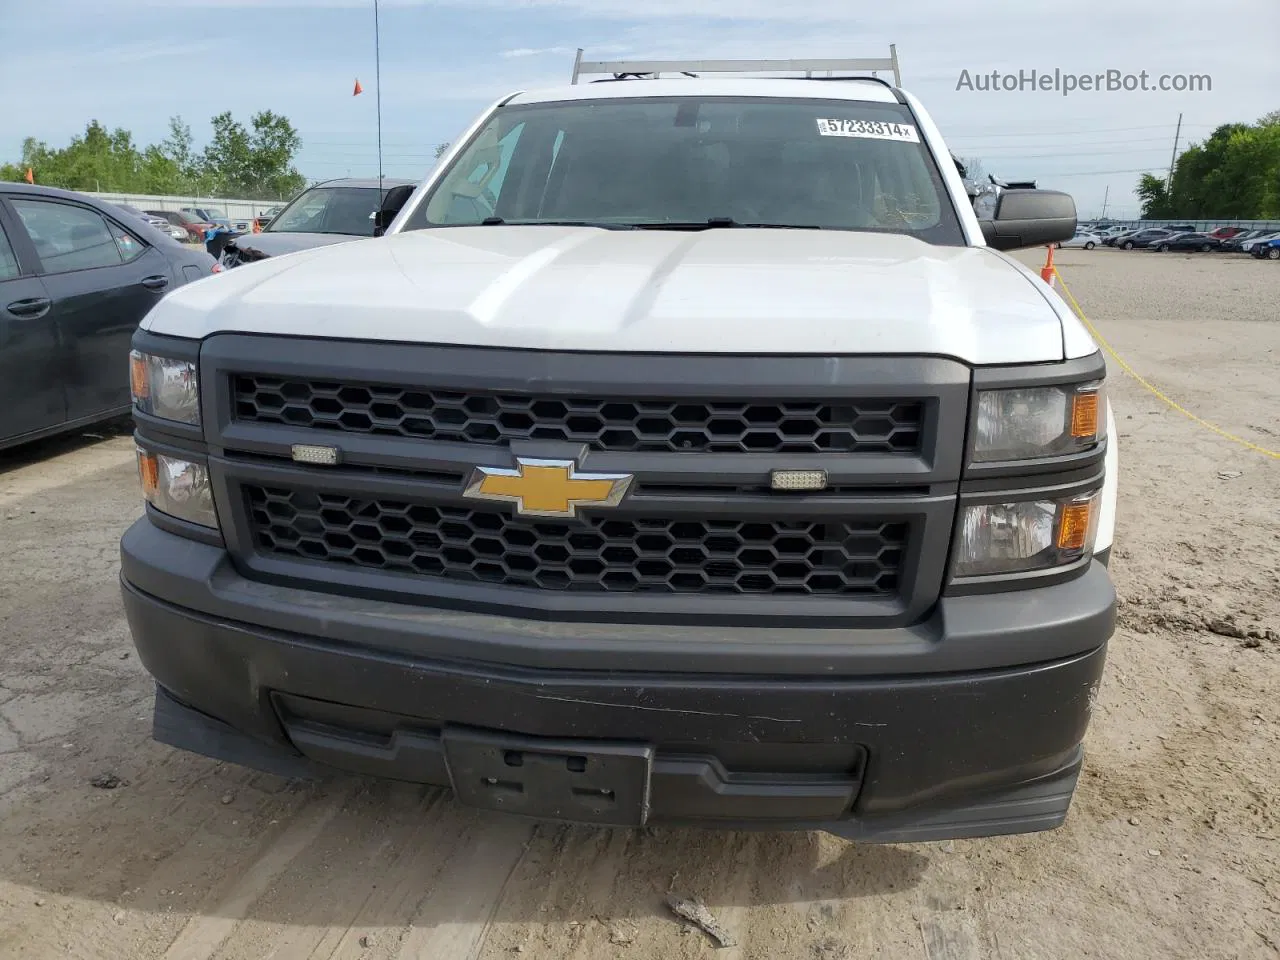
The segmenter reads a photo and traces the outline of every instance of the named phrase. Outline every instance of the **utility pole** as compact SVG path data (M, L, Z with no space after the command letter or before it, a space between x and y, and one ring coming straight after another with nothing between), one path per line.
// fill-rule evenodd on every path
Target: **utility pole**
M1105 219L1109 196L1109 185L1107 185L1104 192L1104 201L1102 207L1102 211L1100 219Z
M377 125L378 180L379 188L379 210L386 195L383 191L383 168L382 145L380 64L380 37L378 0L373 0L375 19L375 65L376 69L375 82Z
M1172 182L1180 134L1180 129L1183 116L1181 112L1178 117L1177 125L1168 176L1166 182L1166 203L1168 204L1172 198ZM1172 216L1173 214L1171 207L1168 212Z

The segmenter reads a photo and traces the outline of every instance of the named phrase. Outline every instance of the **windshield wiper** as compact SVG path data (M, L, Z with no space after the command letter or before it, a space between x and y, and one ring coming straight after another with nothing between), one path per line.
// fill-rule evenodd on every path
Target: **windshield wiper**
M591 227L609 230L632 230L637 229L637 225L625 222L620 222L585 220L530 220L508 221L501 217L488 217L481 221L480 225L485 226L511 225L526 226L560 226Z
M820 230L825 228L818 225L765 222L742 222L729 217L713 217L703 221L673 221L635 224L639 229L658 230L681 230L694 231L712 229L795 229Z

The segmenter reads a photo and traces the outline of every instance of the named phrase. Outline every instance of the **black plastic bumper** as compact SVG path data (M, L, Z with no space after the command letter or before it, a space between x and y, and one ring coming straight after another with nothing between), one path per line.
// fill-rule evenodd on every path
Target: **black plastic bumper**
M350 599L247 581L237 575L223 550L160 531L144 519L127 533L122 544L124 602L140 657L158 682L155 736L168 744L287 775L320 775L328 768L451 787L463 802L540 817L619 825L659 822L779 828L818 827L856 839L891 842L1033 831L1059 826L1067 812L1079 770L1083 740L1113 624L1114 594L1105 570L1097 564L1077 581L1024 592L1012 606L1005 596L944 598L931 626L865 635L867 631L774 631L770 647L692 629L683 641L673 628L601 626L593 643L590 625L523 621ZM955 669L938 648L1007 653L1011 637L1026 637L1026 656L1058 651L1014 666ZM985 616L991 646L974 633Z

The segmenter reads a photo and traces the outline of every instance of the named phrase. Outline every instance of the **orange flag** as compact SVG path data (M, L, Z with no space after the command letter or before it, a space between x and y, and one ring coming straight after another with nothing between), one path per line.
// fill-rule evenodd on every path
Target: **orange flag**
M30 184L34 184L34 175L32 167L28 167L25 176L25 180Z
M364 91L358 79L356 79L354 87L353 96L358 96Z

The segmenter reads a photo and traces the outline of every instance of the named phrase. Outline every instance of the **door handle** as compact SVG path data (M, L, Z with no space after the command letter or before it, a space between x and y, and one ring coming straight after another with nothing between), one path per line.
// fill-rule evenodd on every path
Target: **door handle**
M140 282L143 286L153 290L160 290L167 286L170 282L168 277L163 275L155 275L144 278Z
M6 310L12 315L24 318L37 319L44 316L49 311L52 301L48 298L40 297L20 300L8 304Z

